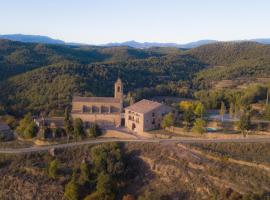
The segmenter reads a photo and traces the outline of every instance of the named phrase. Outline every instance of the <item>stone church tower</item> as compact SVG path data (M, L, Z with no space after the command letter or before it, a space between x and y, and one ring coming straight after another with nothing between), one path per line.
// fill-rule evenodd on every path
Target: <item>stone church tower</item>
M122 113L123 105L123 84L120 78L119 77L115 83L115 89L114 87L115 91L114 96L115 99L119 99L121 103L121 111Z

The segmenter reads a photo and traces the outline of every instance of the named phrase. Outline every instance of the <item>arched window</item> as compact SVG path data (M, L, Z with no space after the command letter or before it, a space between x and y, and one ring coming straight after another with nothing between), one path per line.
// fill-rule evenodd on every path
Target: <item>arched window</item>
M117 92L120 92L120 86L117 87Z

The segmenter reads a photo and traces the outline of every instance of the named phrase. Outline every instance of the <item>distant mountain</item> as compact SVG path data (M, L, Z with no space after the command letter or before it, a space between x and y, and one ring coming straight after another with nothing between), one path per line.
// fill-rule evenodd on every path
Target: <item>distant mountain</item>
M195 48L200 46L214 43L218 42L222 42L221 41L213 40L201 40L184 44L172 43L149 42L139 42L132 40L130 41L122 42L110 43L99 45L97 46L110 47L119 47L123 46L141 49L144 49L158 47L169 47L186 49L190 49ZM46 36L36 35L13 34L12 34L7 34L9 35L0 35L0 39L6 39L10 40L15 41L30 43L34 43L53 44L64 44L72 46L87 46L90 44L81 43L67 42L60 40L51 38ZM258 38L256 39L244 40L234 41L230 41L233 42L246 41L250 41L257 42L263 44L270 44L270 38Z
M168 47L185 48L194 48L203 45L218 42L215 40L202 40L185 44L169 43L161 43L153 42L155 43L147 42L142 42L144 43L137 42L133 40L131 41L130 41L119 43L109 43L101 46L110 46L108 47L117 46L127 46L135 48L139 48L144 49L144 48L161 47Z
M0 39L6 39L14 41L24 42L29 43L35 43L52 44L65 44L65 42L64 41L50 38L51 37L37 35L33 35L15 34L10 34L8 35L0 35Z
M198 40L200 41L191 42L186 44L178 45L182 48L186 48L187 49L199 47L199 46L204 45L215 43L220 41L214 40Z
M179 44L173 43L159 43L143 42L144 43L137 42L133 40L132 41L128 41L120 43L109 43L101 46L110 46L108 47L117 46L127 46L135 48L139 48L143 49L143 48L160 47L180 47Z
M255 39L251 40L262 44L270 44L270 38L263 38L261 39Z

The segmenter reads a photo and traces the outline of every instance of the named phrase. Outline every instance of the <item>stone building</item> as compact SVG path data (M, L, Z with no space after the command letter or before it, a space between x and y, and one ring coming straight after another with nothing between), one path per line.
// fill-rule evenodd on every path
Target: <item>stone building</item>
M126 108L125 109L125 126L129 129L138 133L155 129L160 128L161 123L164 116L168 113L172 111L172 108L160 103L144 99Z
M119 127L123 123L122 119L123 103L123 85L121 79L119 79L115 82L114 91L114 97L83 97L77 96L73 97L72 108L71 115L73 119L79 118L87 124L95 123L102 127Z
M54 139L61 138L66 136L65 127L65 122L63 117L40 117L42 118L38 118L34 119L34 121L38 127L39 128L38 137L41 139Z
M0 120L0 141L5 141L13 139L14 137L13 131L11 130L9 126Z

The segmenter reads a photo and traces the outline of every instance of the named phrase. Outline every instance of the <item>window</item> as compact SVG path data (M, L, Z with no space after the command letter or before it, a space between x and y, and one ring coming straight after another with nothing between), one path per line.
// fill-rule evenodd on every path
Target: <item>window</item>
M117 92L120 92L120 86L117 87Z
M155 115L155 113L152 113L152 117L156 116Z

